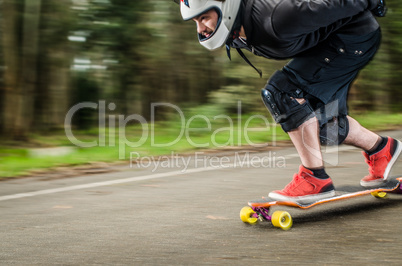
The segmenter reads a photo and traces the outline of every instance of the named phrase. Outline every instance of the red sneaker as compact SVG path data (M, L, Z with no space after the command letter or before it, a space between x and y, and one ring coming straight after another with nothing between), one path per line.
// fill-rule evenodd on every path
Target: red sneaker
M369 175L365 176L360 182L361 186L366 187L375 187L381 185L387 179L389 174L392 167L396 161L402 150L401 142L392 138L388 137L388 141L386 145L383 149L376 153L370 156L366 152L362 152L365 158L366 163L369 165Z
M313 172L307 169L301 165L298 173L294 175L293 180L282 190L273 191L268 195L271 199L279 201L290 201L299 203L306 204L326 198L334 196L335 192L333 184L331 178L324 179L320 179L313 176Z

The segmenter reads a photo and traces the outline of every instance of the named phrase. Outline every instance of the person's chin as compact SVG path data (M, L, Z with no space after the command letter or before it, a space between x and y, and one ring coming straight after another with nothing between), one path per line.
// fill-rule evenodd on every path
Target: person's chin
M211 33L207 33L203 34L204 38L206 39L212 36L212 31Z

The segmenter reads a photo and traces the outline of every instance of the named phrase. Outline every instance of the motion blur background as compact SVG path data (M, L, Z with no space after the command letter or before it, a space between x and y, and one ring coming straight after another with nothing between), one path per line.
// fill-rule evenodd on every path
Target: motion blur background
M207 104L221 108L225 113L236 112L237 101L241 99L243 112L266 111L259 97L259 92L273 72L287 62L262 59L248 54L249 59L264 72L263 79L234 52L232 62L227 58L225 49L209 52L197 42L195 23L183 22L180 16L178 5L168 0L0 0L0 131L1 141L10 141L7 145L25 145L30 142L33 134L48 135L63 130L66 114L71 107L80 102L98 102L102 100L116 105L115 110L108 110L108 114L138 114L149 120L150 114L150 104L156 102L168 102L184 108ZM402 82L402 1L388 1L389 11L386 17L379 19L384 34L381 49L373 61L361 74L351 89L349 107L354 112L374 111L380 113L402 112L402 95L400 90ZM76 130L98 126L98 110L84 109L75 114L73 122ZM161 111L156 114L158 119L166 119L166 113Z

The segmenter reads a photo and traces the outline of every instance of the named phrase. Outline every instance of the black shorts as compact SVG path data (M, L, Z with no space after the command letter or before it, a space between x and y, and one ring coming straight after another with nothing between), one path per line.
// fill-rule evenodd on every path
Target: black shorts
M342 115L347 115L347 98L349 89L351 84L357 76L358 72L372 59L379 47L381 39L381 31L379 29L369 34L361 36L351 35L335 34L331 35L328 39L317 46L299 55L293 59L284 67L282 71L293 84L304 91L306 100L308 99L314 110L319 110L326 109L326 117Z

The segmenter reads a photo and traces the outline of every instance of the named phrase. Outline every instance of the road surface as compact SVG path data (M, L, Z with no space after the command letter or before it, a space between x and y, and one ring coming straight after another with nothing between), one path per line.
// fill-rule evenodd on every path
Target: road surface
M364 264L371 265L385 263L392 265L400 265L402 195L392 195L386 199L377 199L370 196L318 206L308 211L287 208L294 218L293 229L286 231L275 228L268 222L251 225L244 224L239 217L239 211L250 200L265 196L270 191L283 188L291 179L300 164L296 151L290 147L276 147L265 152L237 151L226 153L198 153L188 158L173 154L163 160L149 158L111 173L70 178L49 179L40 177L9 180L0 182L0 265L90 265L94 264L117 265L195 265L286 264L309 265L315 264L338 265ZM336 185L356 185L367 172L367 167L359 150L341 145L339 149L326 150L327 171ZM390 175L402 174L402 164L400 159ZM402 139L402 131L392 131L385 134Z

